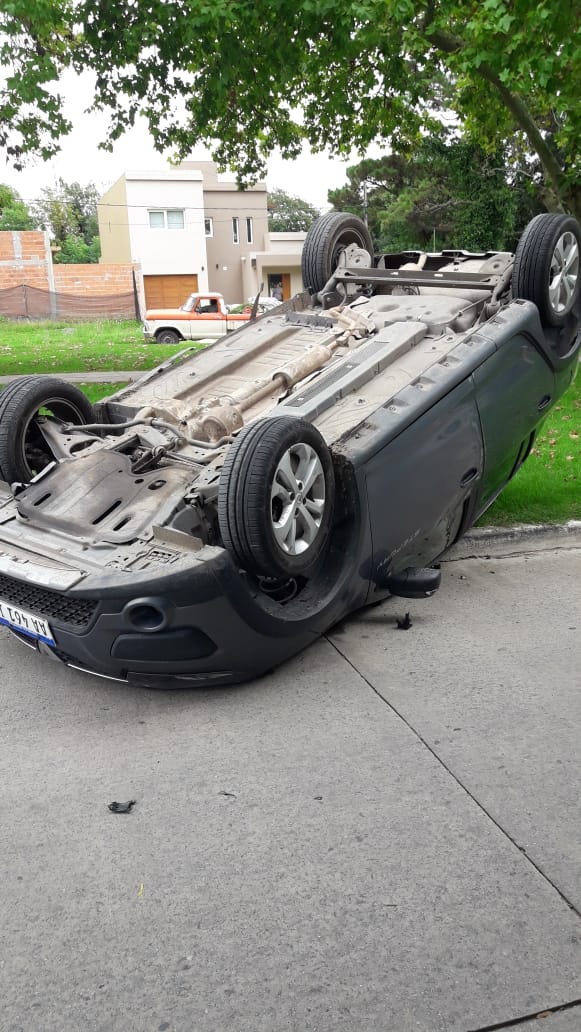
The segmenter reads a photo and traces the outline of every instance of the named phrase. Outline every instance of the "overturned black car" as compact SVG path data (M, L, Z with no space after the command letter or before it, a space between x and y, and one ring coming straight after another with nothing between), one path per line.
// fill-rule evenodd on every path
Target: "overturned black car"
M515 254L458 252L385 254L375 258L366 226L352 215L331 212L314 223L302 253L305 292L199 353L186 350L93 408L75 387L49 377L25 377L10 383L0 396L0 619L22 642L74 668L130 684L160 687L229 684L255 677L300 650L350 611L391 594L415 597L431 594L440 581L434 562L487 508L528 457L541 421L572 380L578 364L581 311L579 268L580 227L564 215L540 215L526 227Z

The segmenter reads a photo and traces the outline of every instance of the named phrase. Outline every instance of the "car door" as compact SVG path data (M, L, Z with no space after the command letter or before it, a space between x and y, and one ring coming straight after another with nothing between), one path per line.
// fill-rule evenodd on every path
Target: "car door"
M497 349L474 373L476 397L483 433L485 460L479 507L483 509L490 503L508 481L525 457L532 442L531 434L543 417L543 411L549 408L555 388L554 373L548 361L529 335L523 332L497 339Z
M220 310L220 302L214 297L199 296L192 310L191 317L192 338L204 339L205 337L217 338L226 334L228 327L226 317Z
M483 468L483 445L472 377L469 376L432 406L366 462L366 478L375 567L396 572L408 567L432 562L455 538Z

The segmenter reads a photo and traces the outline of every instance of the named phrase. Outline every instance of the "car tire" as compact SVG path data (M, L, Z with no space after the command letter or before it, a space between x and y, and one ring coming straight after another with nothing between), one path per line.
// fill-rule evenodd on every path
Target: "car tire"
M180 342L183 339L177 331L170 329L164 329L159 331L155 335L155 339L158 344L172 344Z
M372 240L368 229L364 222L355 215L339 212L330 212L317 219L308 232L304 243L301 264L303 286L313 294L320 292L333 274L337 266L341 252L350 244L354 244L367 251L373 257L374 250Z
M334 470L329 450L319 431L310 423L290 417L264 418L242 430L230 447L220 477L218 503L218 519L223 543L238 564L249 572L270 577L285 578L309 575L322 558L329 544L335 492Z
M512 298L532 301L537 305L542 324L555 327L564 325L578 301L581 288L580 265L581 239L581 227L575 218L562 214L541 214L532 219L526 227L517 246L512 277Z
M60 421L80 425L95 422L95 416L93 406L82 392L73 385L55 378L43 376L29 376L13 382L0 394L0 479L11 483L15 481L26 483L54 459L47 445L34 424L42 409L46 411L46 415Z

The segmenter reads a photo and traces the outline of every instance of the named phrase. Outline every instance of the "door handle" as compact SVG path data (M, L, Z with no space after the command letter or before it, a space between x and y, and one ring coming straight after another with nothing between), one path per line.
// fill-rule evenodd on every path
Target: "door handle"
M460 483L461 486L464 487L474 480L478 474L478 471L476 467L471 467L462 477Z
M545 394L541 399L537 407L538 411L542 411L550 404L551 400L551 395Z

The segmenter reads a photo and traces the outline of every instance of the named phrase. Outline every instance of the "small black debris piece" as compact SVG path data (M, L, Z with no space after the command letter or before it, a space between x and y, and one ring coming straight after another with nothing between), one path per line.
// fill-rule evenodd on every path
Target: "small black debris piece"
M323 800L323 796L319 795L317 796L315 796L314 799L316 801L321 801Z
M406 612L404 618L396 618L396 625L397 629L404 630L410 629L413 625L409 612Z
M230 798L237 798L235 794L231 792L229 792L225 790L220 790L218 793L219 795L224 796Z
M128 802L122 803L114 801L108 804L108 808L111 812L116 813L130 813L133 807L136 803L136 800L129 800Z

